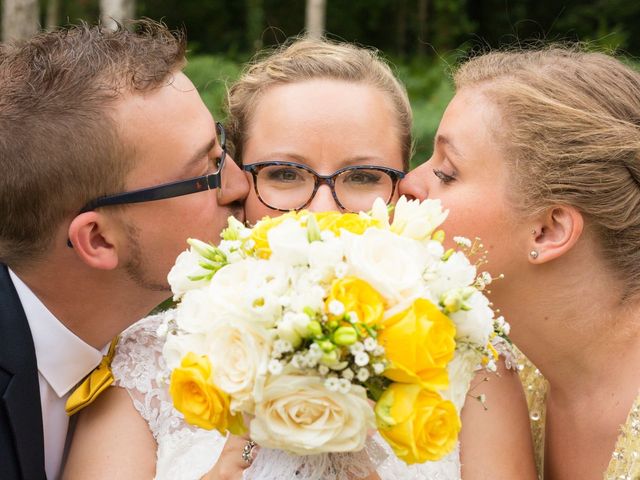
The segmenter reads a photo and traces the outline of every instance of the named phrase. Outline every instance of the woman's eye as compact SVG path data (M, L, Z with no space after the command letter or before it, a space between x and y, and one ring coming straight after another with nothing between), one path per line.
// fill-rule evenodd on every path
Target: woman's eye
M348 183L360 185L371 185L376 184L380 182L380 175L378 172L370 171L355 171L350 173L345 177L344 181Z
M442 183L447 184L453 182L456 178L455 173L450 175L450 174L445 173L441 170L437 169L433 169L434 174Z
M293 182L302 180L301 176L297 170L293 168L281 168L277 169L271 169L267 172L269 181L288 182Z

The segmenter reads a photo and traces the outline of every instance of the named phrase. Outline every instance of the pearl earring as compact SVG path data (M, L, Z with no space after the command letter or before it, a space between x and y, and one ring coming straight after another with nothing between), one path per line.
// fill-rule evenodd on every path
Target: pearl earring
M531 258L535 260L536 259L538 258L539 254L537 250L532 250L529 254Z

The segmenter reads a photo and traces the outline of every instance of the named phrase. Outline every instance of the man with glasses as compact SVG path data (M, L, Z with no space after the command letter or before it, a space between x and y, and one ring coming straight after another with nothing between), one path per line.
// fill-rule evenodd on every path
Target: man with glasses
M229 214L242 218L241 203L248 191L247 178L225 153L224 130L212 118L190 80L180 71L184 64L184 39L147 20L136 25L133 33L122 28L112 33L84 25L39 35L26 42L0 47L0 260L0 467L2 479L54 479L59 477L68 425L65 403L71 391L101 360L111 340L171 294L165 277L188 236L215 241Z

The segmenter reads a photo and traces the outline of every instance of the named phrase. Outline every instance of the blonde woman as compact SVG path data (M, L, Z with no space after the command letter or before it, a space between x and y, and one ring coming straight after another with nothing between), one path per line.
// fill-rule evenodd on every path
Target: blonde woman
M529 366L524 373L541 477L547 480L574 479L640 479L640 367L640 129L640 73L610 56L573 49L553 48L536 51L486 54L464 64L455 75L457 93L445 112L436 136L434 156L404 181L400 192L419 198L440 198L450 211L446 227L457 234L479 234L490 251L491 268L505 274L505 280L492 286L492 299L512 325L511 338L539 370Z
M405 90L375 52L347 44L299 40L251 64L229 93L227 135L235 159L242 163L252 186L245 208L248 221L294 209L357 211L369 208L374 198L383 196L389 203L398 198L397 183L403 177L411 151L411 111ZM126 458L127 468L117 471L131 478L155 475L159 478L293 478L300 479L357 478L458 480L462 474L465 480L488 478L497 479L534 479L533 455L524 396L516 374L503 368L485 383L484 374L473 394L486 396L486 408L471 395L463 410L462 445L442 461L408 467L398 459L376 434L371 437L364 452L307 457L301 466L299 459L277 450L259 449L252 465L242 461L242 452L247 440L221 437L217 432L198 431L185 424L171 405L166 387L156 384L156 373L162 371L161 340L155 335L162 318L150 317L125 333L113 365L118 388L112 388L80 418L67 470L69 478L112 476L114 468L109 458ZM96 457L96 451L102 452L97 463L88 464L87 459ZM136 443L121 440L135 438Z

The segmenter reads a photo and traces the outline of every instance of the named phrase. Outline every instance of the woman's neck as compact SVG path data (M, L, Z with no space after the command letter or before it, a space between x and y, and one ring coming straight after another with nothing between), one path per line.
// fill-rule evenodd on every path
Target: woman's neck
M512 324L512 338L521 351L538 367L550 384L556 398L571 398L609 390L607 384L613 388L626 378L629 382L638 377L639 382L632 387L637 391L640 382L640 301L622 302L621 283L600 271L596 274L577 276L565 271L556 278L544 278L537 282L526 283L528 289L513 296L513 300L520 298L519 302L512 301L503 311Z

